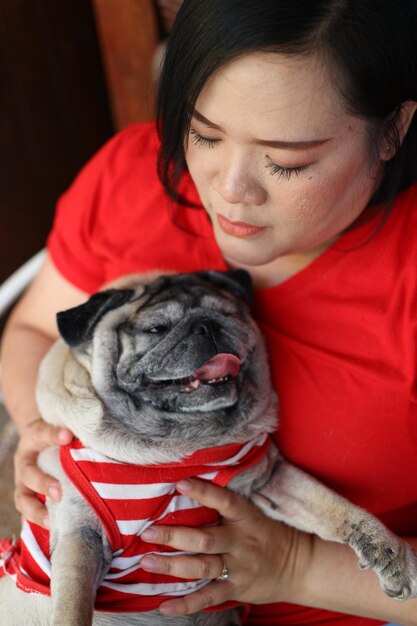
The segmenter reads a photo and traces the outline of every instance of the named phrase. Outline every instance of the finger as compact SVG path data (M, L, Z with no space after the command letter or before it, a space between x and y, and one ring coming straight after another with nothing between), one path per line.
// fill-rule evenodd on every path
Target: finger
M49 496L58 501L61 499L62 493L59 482L51 476L43 472L36 464L36 455L31 455L27 454L16 460L16 473L18 478L17 485L22 484L27 490Z
M244 498L226 488L220 487L208 481L197 479L188 479L177 482L176 488L179 492L185 494L193 499L210 508L214 509L226 520L232 522L237 522L247 517L254 507Z
M43 421L42 419L38 419L29 426L31 433L31 445L38 450L42 450L47 447L57 445L64 445L70 443L74 435L68 429L60 427L56 427Z
M178 550L196 553L209 554L222 554L230 551L232 547L234 534L232 529L223 526L200 528L194 528L190 527L154 525L146 530L141 534L141 539L151 543L167 545Z
M49 523L47 509L38 499L34 493L19 486L15 491L14 501L16 509L24 516L24 518L45 528L49 528Z
M223 558L219 555L212 556L205 555L167 556L165 557L151 554L144 557L141 561L141 566L145 571L154 572L185 579L214 579L221 575L223 568Z
M218 605L231 598L232 591L231 586L227 581L214 581L202 589L186 596L173 600L171 599L161 604L159 610L163 615L170 616L177 616L186 615L201 611L206 608L212 607Z

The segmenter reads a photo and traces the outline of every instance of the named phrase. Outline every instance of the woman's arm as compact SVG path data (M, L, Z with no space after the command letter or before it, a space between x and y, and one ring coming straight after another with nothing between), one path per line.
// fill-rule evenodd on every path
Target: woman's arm
M10 316L1 343L2 385L5 404L18 429L20 437L15 458L15 473L16 485L15 500L16 508L27 518L40 524L45 523L46 511L33 492L47 494L59 500L60 490L57 481L41 472L36 465L38 453L45 447L67 443L71 440L72 434L67 429L58 429L43 422L37 407L35 397L35 388L39 363L58 334L55 319L57 311L79 304L87 298L86 294L74 287L61 276L48 257L39 273Z
M400 603L386 596L380 588L377 576L371 571L359 571L357 556L348 546L325 541L269 519L243 498L229 491L203 481L186 481L191 488L186 490L179 484L179 490L203 504L218 511L224 520L221 526L202 529L155 526L141 535L145 540L171 546L177 549L200 553L199 556L145 557L140 564L146 571L156 571L186 578L206 578L217 579L226 563L230 575L227 581L215 580L203 589L185 597L163 603L160 608L162 613L172 615L189 614L231 599L255 604L277 602L287 602L413 626L417 624L417 599ZM417 538L410 541L417 546Z

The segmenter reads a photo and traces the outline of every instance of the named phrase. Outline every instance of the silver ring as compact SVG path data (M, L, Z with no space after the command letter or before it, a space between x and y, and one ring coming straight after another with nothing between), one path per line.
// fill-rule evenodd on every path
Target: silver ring
M218 576L216 580L226 581L229 577L229 571L227 566L223 560L223 564L221 574Z

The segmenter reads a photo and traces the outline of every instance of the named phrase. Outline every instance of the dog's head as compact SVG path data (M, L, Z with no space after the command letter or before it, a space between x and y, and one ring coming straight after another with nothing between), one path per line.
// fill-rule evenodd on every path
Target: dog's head
M162 276L147 284L135 282L127 289L110 289L94 295L83 305L58 314L58 326L62 337L79 363L88 370L94 390L106 408L106 417L101 427L138 435L154 443L168 437L173 441L213 445L235 440L244 440L273 427L273 418L264 416L270 403L271 389L264 345L258 329L250 315L248 304L251 294L250 278L245 271L230 272L206 272Z

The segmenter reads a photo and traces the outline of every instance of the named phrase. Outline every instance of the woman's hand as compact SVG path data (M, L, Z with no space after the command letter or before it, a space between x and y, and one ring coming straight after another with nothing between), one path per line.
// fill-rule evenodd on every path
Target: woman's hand
M59 482L41 471L37 465L37 459L40 451L51 446L70 444L73 436L68 429L54 427L39 418L24 426L20 433L20 437L14 459L15 475L15 495L14 499L16 508L25 518L44 527L48 527L47 510L37 497L37 493L47 495L55 500L60 500L62 494Z
M141 564L145 571L162 573L183 578L206 578L214 580L202 589L179 599L169 600L160 605L161 613L172 616L190 614L211 606L218 605L227 600L251 603L267 603L285 600L290 593L292 582L297 579L303 562L308 558L310 543L309 536L268 518L241 496L202 480L195 479L178 482L177 489L208 507L217 510L222 517L221 526L201 528L175 527L154 525L140 536L146 541L170 546L176 549L193 552L198 555L165 557L152 555L143 558ZM216 580L221 574L225 565L229 575L227 580Z

